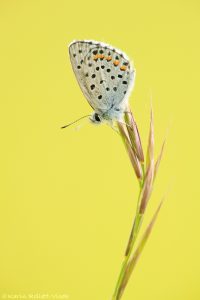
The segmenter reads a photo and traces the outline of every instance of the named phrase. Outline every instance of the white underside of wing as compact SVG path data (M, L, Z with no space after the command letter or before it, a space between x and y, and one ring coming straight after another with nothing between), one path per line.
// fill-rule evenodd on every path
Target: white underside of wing
M96 111L101 113L108 110L113 106L125 110L127 106L130 94L134 84L135 72L129 59L128 56L121 51L108 44L95 41L86 40L82 41L73 41L69 46L70 58L75 75L82 91L89 103L93 108ZM112 62L105 59L94 59L95 57L92 52L104 53L103 56L106 57L112 56ZM119 66L114 64L117 58L119 62ZM126 70L121 70L120 66L123 67L126 65Z

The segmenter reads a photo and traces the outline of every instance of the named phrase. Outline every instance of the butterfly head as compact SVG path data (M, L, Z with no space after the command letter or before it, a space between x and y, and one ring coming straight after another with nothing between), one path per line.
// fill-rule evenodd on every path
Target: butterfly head
M95 112L89 117L91 118L89 118L91 122L98 125L102 123L104 119L103 119L102 115L99 114Z
M93 124L97 124L97 125L101 124L105 122L106 123L111 123L115 120L121 121L120 120L122 119L123 113L124 110L120 108L116 107L118 108L112 108L106 111L107 112L99 113L95 112L90 116L90 120Z

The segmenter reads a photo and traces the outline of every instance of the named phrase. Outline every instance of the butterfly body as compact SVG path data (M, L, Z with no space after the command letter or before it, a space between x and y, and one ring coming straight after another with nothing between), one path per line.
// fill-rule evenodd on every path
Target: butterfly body
M76 78L83 93L94 111L90 118L93 123L98 124L105 122L111 123L115 120L122 120L124 112L127 110L128 98L134 83L135 76L135 72L127 56L122 52L109 45L103 43L92 41L75 41L70 44L69 49L70 59Z
M97 113L95 110L94 113L91 115L90 120L93 122L91 123L99 124L103 122L112 123L113 120L122 120L123 115L124 111L122 109L121 111L117 108L110 108L112 109L108 109L108 111L100 113Z

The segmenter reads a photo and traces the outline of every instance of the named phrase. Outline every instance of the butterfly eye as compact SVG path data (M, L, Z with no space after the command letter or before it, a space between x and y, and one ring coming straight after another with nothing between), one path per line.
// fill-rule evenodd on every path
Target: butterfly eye
M95 112L94 117L95 121L97 122L101 122L101 120L98 114L96 113Z

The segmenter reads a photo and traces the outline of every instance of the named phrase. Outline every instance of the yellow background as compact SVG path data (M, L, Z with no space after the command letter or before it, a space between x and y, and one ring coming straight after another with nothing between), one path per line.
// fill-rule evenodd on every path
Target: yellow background
M0 113L1 141L0 268L0 294L27 294L32 293L67 294L70 300L95 300L110 299L115 285L132 222L138 190L138 186L122 142L115 132L105 125L97 127L83 121L84 126L78 131L71 128L61 131L61 126L91 111L76 82L69 60L67 45L74 39L93 39L106 42L125 51L134 61L137 72L135 88L130 100L140 131L145 149L148 134L150 99L152 94L155 119L156 154L159 150L168 127L167 145L144 225L148 223L162 195L167 193L167 198L158 218L156 225L124 295L124 300L168 299L173 300L200 299L199 269L200 265L199 255L200 249L199 235L200 223L199 172L199 120L200 94L199 90L200 50L199 36L200 22L200 3L194 0L144 1L94 1L0 0L0 92L1 106Z

